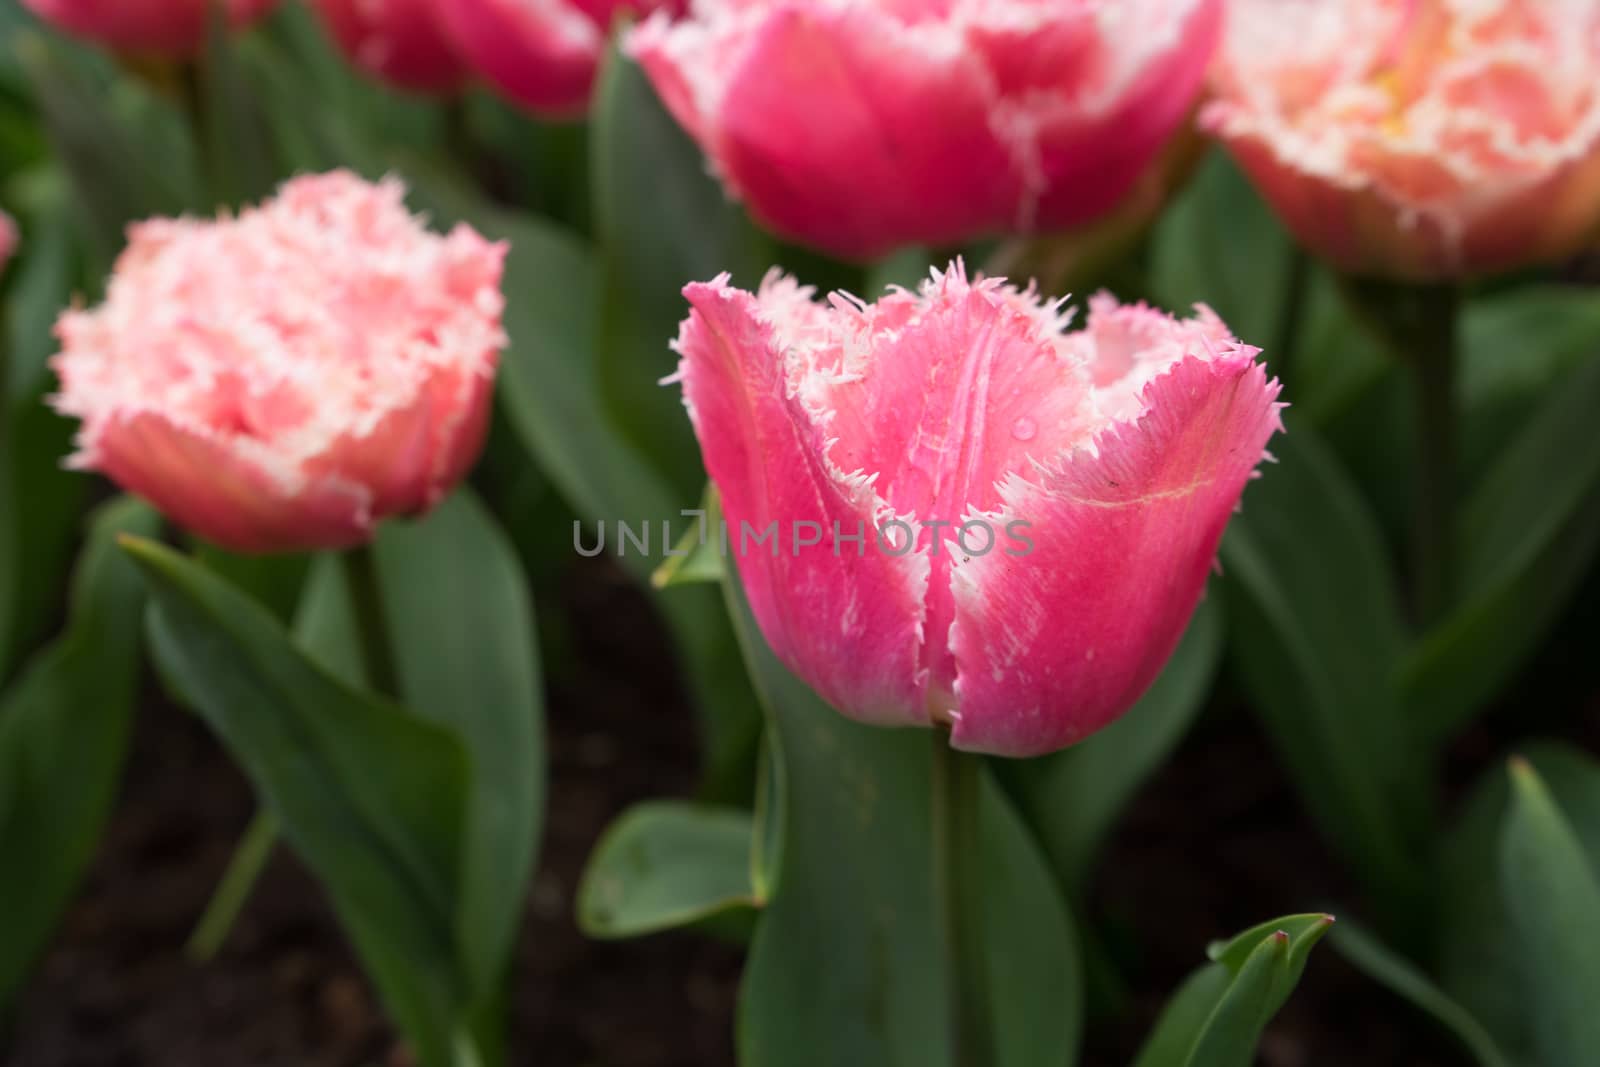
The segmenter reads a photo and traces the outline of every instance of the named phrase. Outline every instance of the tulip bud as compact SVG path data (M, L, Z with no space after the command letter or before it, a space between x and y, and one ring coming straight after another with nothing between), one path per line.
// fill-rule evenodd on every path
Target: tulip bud
M731 193L746 203L752 215L778 233L844 257L872 258L907 243L941 245L995 233L1048 231L1089 222L1116 207L1190 110L1220 31L1220 0L957 0L945 4L806 0L695 0L690 18L675 24L657 15L631 33L628 43L670 110L706 152Z
M910 293L898 289L872 305L838 293L823 305L790 279L771 274L756 295L731 288L724 278L685 290L693 309L676 341L685 400L728 523L727 537L755 617L779 658L845 715L875 724L947 725L958 748L1015 756L1038 755L1069 745L1111 722L1141 695L1175 646L1203 590L1223 529L1279 420L1278 385L1208 308L1185 322L1101 295L1092 299L1085 328L1068 333L1070 313L993 279L970 282L958 265Z
M160 55L178 58L191 56L201 51L206 39L208 18L213 7L221 4L230 25L238 28L266 14L278 0L88 0L22 0L23 5L45 20L74 35L89 39L119 51Z
M434 0L311 0L337 43L355 66L400 88L428 92L442 92L458 88L466 79L468 70L443 32L435 12Z
M502 334L500 282L504 249L461 225L447 236L431 235L403 207L404 188L395 179L372 185L345 171L291 180L263 206L218 221L156 220L133 226L101 307L65 312L56 327L63 349L51 362L60 379L57 410L82 420L70 466L101 471L199 535L235 551L258 552L351 546L369 540L378 519L430 509L467 471L482 448Z
M553 118L579 117L587 110L594 81L612 23L620 16L660 9L677 11L682 0L542 0L536 4L520 0L434 0L436 11L460 51L483 77L514 101L536 113Z
M1505 270L1564 256L1582 248L1600 221L1600 95L1594 77L1600 62L1600 7L1589 0L1487 0L1471 4L1444 0L1234 0L1215 79L1216 100L1205 109L1201 121L1222 139L1287 225L1307 246L1345 272L1412 281L1436 281Z

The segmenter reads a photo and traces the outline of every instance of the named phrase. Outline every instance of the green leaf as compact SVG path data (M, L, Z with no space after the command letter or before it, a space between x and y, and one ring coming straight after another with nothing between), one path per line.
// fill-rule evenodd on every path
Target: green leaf
M1416 710L1428 739L1444 739L1494 699L1546 634L1600 549L1600 435L1594 434L1594 413L1600 401L1600 358L1591 358L1550 394L1466 502L1457 525L1459 606L1423 640L1404 668L1407 703Z
M9 603L0 600L0 627L0 678L16 656L32 646L59 606L61 592L91 482L80 473L63 470L60 458L69 452L73 425L40 403L15 411L5 428L10 440L0 439L0 467L10 468L0 475L0 526L10 526L12 573ZM0 533L0 552L5 552L5 535Z
M597 277L590 250L576 239L542 222L493 209L442 183L419 183L418 189L449 216L466 219L489 236L509 241L505 289L523 295L507 304L506 325L512 341L501 368L500 399L521 441L577 513L609 531L608 552L641 581L650 578L652 558L632 552L617 556L617 524L660 532L668 519L681 531L694 528L694 519L682 516L672 488L626 439L603 399L593 356ZM656 600L682 657L706 738L707 797L731 799L749 796L749 773L761 724L717 589L673 588ZM574 531L574 541L592 551L597 533Z
M500 400L520 439L575 511L614 530L617 521L637 526L677 518L680 505L658 473L628 441L603 401L595 357L595 323L600 309L598 268L590 249L574 236L534 218L499 210L444 182L417 180L417 196L451 217L468 221L488 237L508 242L504 288L518 297L508 302L504 318L511 345L502 358ZM632 553L618 560L641 580L649 576L651 560ZM584 546L593 545L592 534L584 536ZM679 405L678 417L688 424Z
M1532 1014L1526 1001L1529 989L1521 968L1523 948L1508 907L1500 879L1502 837L1511 801L1508 776L1497 771L1485 775L1443 843L1439 859L1437 975L1442 989L1486 1028L1513 1063L1524 1064L1535 1060ZM1522 753L1535 768L1579 836L1591 864L1600 870L1600 769L1593 758L1566 745L1545 742L1526 746Z
M708 484L703 495L697 520L691 521L666 559L651 575L651 584L659 590L679 585L716 582L722 579L726 570L726 546L723 542L721 510L715 487Z
M232 32L222 9L213 5L207 12L208 23L206 45L199 64L194 105L199 112L200 135L213 202L237 207L263 198L272 192L282 171L271 153L270 125L264 110L268 98L254 91L240 58L236 34Z
M692 431L676 388L657 384L676 369L677 359L668 346L689 310L680 292L685 284L730 272L738 284L752 287L775 259L774 246L751 225L708 174L702 153L667 112L639 66L613 46L601 71L592 119L591 174L602 277L597 356L606 404L618 416L621 429L683 499L691 499L705 481Z
M828 1064L832 1067L942 1067L950 1062L949 1034L933 1006L945 1003L947 978L930 890L934 862L928 806L931 738L925 731L876 729L853 723L828 708L778 663L759 634L734 580L727 583L730 608L768 717L775 756L783 769L782 844L772 896L762 914L748 960L740 1010L739 1057L747 1067ZM1082 1024L1081 987L1074 934L1067 909L1041 856L998 788L985 784L980 815L986 877L983 922L992 951L988 975L998 1037L997 1067L1072 1064Z
M1510 1062L1499 1049L1488 1032L1466 1009L1437 986L1430 977L1405 958L1387 947L1372 933L1344 919L1332 932L1331 945L1348 961L1370 978L1392 991L1432 1018L1451 1034L1472 1057L1479 1067L1510 1067Z
M91 857L116 794L126 751L137 688L144 590L133 567L116 550L114 540L121 532L153 533L159 521L143 504L122 498L101 508L94 519L74 583L69 630L35 661L15 685L0 697L0 869L13 874L0 879L0 914L5 915L5 935L0 938L0 1006L10 1000L56 924Z
M1177 746L1208 696L1222 652L1223 617L1214 600L1202 602L1174 655L1145 696L1118 721L1082 743L1048 757L1005 764L1002 776L1062 884L1076 896L1084 890L1096 853L1136 791Z
M1514 758L1510 771L1513 800L1501 835L1500 880L1516 936L1518 972L1526 988L1524 1003L1533 1023L1534 1045L1542 1067L1567 1067L1600 1059L1600 1012L1595 1009L1600 986L1600 879L1577 834L1531 763Z
M376 545L378 570L403 703L421 717L440 723L462 738L471 761L463 877L456 919L467 968L481 998L497 993L514 944L543 819L547 765L537 638L527 580L513 548L471 491L461 487L422 522L385 524Z
M52 328L59 314L71 299L74 259L71 214L74 208L64 173L53 166L44 172L36 185L39 201L27 217L27 244L23 254L8 266L10 272L4 320L8 329L0 344L9 344L8 364L0 392L12 407L33 403L48 388L47 358L57 349Z
M469 985L454 945L462 882L461 837L469 798L469 757L453 732L350 689L297 651L271 615L192 562L151 541L125 540L154 597L149 627L154 656L253 781L261 803L277 818L287 839L323 883L390 1011L411 1037L424 1065L445 1065L470 1002Z
M58 46L37 35L28 35L17 44L53 145L70 175L99 256L108 264L122 244L125 224L152 215L173 215L206 207L193 141L175 109L140 84L122 75L103 57Z
M625 812L608 828L588 862L577 892L578 925L590 936L600 938L628 938L694 923L726 911L760 907L764 903L751 881L752 821L749 812L680 801L655 801L639 804Z
M1298 983L1312 949L1333 924L1333 917L1321 914L1286 916L1257 926L1208 949L1214 962L1192 974L1174 995L1135 1063L1135 1067L1247 1067L1254 1062L1259 1035Z
M1428 776L1418 770L1392 679L1407 641L1384 545L1364 502L1305 421L1290 418L1287 433L1272 443L1279 462L1246 492L1242 514L1232 521L1221 551L1230 624L1230 656L1316 821L1386 908L1400 917L1417 902L1422 872L1413 845L1422 837Z
M1256 1045L1263 1030L1292 985L1288 960L1290 940L1287 934L1274 931L1257 942L1209 1017L1197 1038L1186 1062L1189 1067L1248 1067L1254 1061Z
M1151 260L1151 284L1165 306L1183 308L1200 301L1209 305L1226 321L1237 337L1265 347L1277 336L1283 301L1276 298L1288 276L1293 246L1284 230L1232 161L1222 152L1210 152L1181 196L1170 206L1154 236Z

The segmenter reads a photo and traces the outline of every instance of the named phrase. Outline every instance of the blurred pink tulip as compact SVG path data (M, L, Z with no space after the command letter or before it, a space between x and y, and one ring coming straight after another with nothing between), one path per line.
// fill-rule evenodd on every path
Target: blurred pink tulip
M502 334L500 281L504 249L461 225L446 237L429 233L404 209L404 187L392 179L373 186L344 171L292 180L263 206L220 221L158 220L135 225L99 308L67 311L56 327L63 351L51 361L61 380L57 409L82 420L72 467L99 470L195 532L229 549L255 552L340 547L365 542L381 517L427 511L466 473L482 448Z
M619 16L657 10L678 10L682 0L434 0L439 16L461 52L483 77L514 101L539 114L555 118L579 117L587 111L594 80L612 24Z
M1014 756L1038 755L1070 745L1111 722L1138 698L1168 657L1199 600L1223 530L1279 421L1278 384L1208 309L1188 321L1096 296L1083 329L1066 333L1070 313L993 279L972 282L956 266L913 293L896 290L871 306L838 293L823 305L788 278L770 275L756 295L729 287L725 278L685 289L693 309L676 342L686 402L729 526L728 539L756 619L778 656L841 712L885 726L948 724L957 748Z
M1583 247L1600 220L1600 7L1584 0L1234 0L1215 80L1217 99L1203 112L1203 122L1220 136L1288 226L1305 244L1346 272L1410 280L1436 280L1499 271L1560 257Z
M782 235L848 258L872 258L906 243L944 244L992 233L1049 231L1088 222L1115 207L1190 111L1220 30L1221 0L695 0L689 19L675 24L658 15L634 31L627 42L671 111L707 153L731 193L746 203L752 215Z
M178 57L191 56L202 49L206 38L208 13L217 0L22 0L23 5L45 20L74 35L89 39L119 51ZM224 0L229 23L237 27L259 18L275 6L279 0Z
M19 234L14 222L4 211L0 211L0 277L4 274L7 264L16 251L19 241Z
M441 92L458 88L466 79L469 71L444 33L436 13L434 0L312 0L334 39L356 67L401 88L429 92Z

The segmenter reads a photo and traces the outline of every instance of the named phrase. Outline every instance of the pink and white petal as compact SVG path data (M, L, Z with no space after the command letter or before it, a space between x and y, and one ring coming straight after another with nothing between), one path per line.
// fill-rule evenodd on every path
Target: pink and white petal
M929 561L917 552L899 556L879 551L872 541L878 523L889 516L865 478L845 475L817 449L812 421L789 387L782 354L755 298L718 280L684 289L693 309L678 338L684 394L710 476L719 491L731 546L754 616L777 656L839 711L863 721L889 725L925 724L924 683L919 667ZM760 534L776 522L779 540L768 545L745 544L744 529ZM795 525L804 521L820 524L821 544L796 548L794 544L815 531ZM862 547L833 540L835 530L849 536L863 529L868 540Z
M360 487L334 478L304 479L297 474L271 470L266 459L251 456L248 444L229 441L219 436L180 425L161 413L138 412L110 417L95 436L87 461L118 484L152 503L172 521L221 546L239 552L271 552L354 546L370 539L373 531L369 494Z
M962 48L940 48L911 33L898 21L865 5L810 7L787 3L763 23L726 86L714 127L718 141L708 146L729 183L756 217L776 230L848 258L871 258L908 242L942 244L1005 226L1020 193L1020 180L1007 153L989 128L988 72Z
M1059 229L1094 220L1117 205L1147 170L1192 109L1222 32L1222 4L1217 0L1198 0L1182 16L1182 28L1172 32L1172 44L1159 55L1148 58L1129 82L1100 88L1102 93L1115 89L1110 104L1085 108L1083 98L1069 92L1061 97L1061 106L1041 108L1032 118L1036 173L1034 179L1039 195L1025 200L1016 224L1030 228ZM1169 22L1174 16L1167 9L1160 17Z
M422 506L426 509L433 506L470 472L482 452L489 430L493 408L492 399L495 381L493 372L470 372L456 386L456 396L447 409L444 418L434 429L434 445L435 467L427 499Z
M1081 451L1032 482L1014 478L1005 488L1006 506L996 523L1025 522L1034 547L1028 555L1008 555L1005 545L956 565L952 582L956 613L951 638L958 670L956 690L960 711L951 740L957 748L1019 757L1043 754L1069 745L1106 725L1135 702L1175 647L1201 595L1224 528L1278 421L1277 388L1246 349L1228 351L1209 361L1191 355L1146 387L1146 413L1135 423L1120 423L1100 435L1096 455Z

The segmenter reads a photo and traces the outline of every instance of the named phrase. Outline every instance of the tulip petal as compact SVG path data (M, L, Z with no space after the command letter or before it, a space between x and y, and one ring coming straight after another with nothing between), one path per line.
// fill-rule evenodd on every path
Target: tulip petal
M243 552L272 552L345 547L366 542L372 534L371 496L363 487L335 478L307 478L277 469L269 453L251 448L252 442L225 439L202 428L182 425L162 413L138 411L109 419L96 442L87 448L96 468L133 493L145 498L173 521L218 544Z
M1136 700L1171 653L1203 591L1225 525L1278 422L1277 388L1249 349L1231 348L1209 359L1188 355L1144 388L1144 415L1113 426L1100 435L1094 451L1080 450L1056 465L1006 482L997 523L1025 522L1034 550L1019 556L1000 549L956 563L952 581L956 617L950 635L958 670L956 690L960 710L951 739L956 748L1013 756L1037 755L1067 746L1107 724Z
M918 45L897 22L864 6L833 8L790 4L777 11L748 45L722 96L718 156L727 180L763 222L850 257L871 258L913 235L929 244L950 241L993 228L1021 197L1021 177L990 126L989 75L977 60L960 49L942 51Z
M725 279L684 289L693 309L677 340L685 399L700 439L707 469L719 492L734 554L751 608L778 657L838 709L854 718L887 725L924 723L922 674L919 664L929 567L924 554L882 552L874 540L878 524L894 516L864 475L844 473L820 447L820 429L793 390L768 309L756 297L729 287ZM752 540L775 522L778 536L768 545ZM864 530L864 543L835 540ZM820 544L796 547L816 531Z

